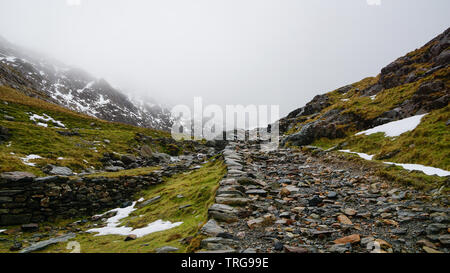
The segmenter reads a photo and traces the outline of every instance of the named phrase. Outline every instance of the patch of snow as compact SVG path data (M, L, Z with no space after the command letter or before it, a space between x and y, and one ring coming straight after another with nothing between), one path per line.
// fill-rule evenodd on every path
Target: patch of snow
M145 200L142 196L141 198L136 201L139 202L139 203L144 201Z
M37 125L45 127L48 127L48 124L42 122L51 122L59 127L64 128L66 128L64 124L61 122L56 120L49 116L45 114L42 116L35 114L31 114L30 112L30 120L33 121L37 122Z
M105 100L103 95L101 93L99 96L99 100L95 103L99 105L104 105L110 103L110 100L108 99Z
M83 92L87 89L91 88L95 82L96 81L91 81L93 82L89 82L84 88L76 90L78 93L82 93Z
M383 162L386 164L400 166L407 170L414 170L421 171L426 174L429 175L437 175L441 177L443 177L450 176L450 172L445 170L433 167L424 166L419 164L407 164L388 162Z
M36 165L35 163L31 163L28 161L36 159L40 159L43 158L38 155L31 154L29 155L25 156L27 157L20 158L24 164L30 166L34 167Z
M116 212L116 215L108 219L107 220L107 225L104 227L87 230L87 232L98 233L94 236L111 235L120 235L127 236L133 234L138 237L142 237L151 233L157 232L173 228L178 226L182 224L183 222L172 223L169 221L158 220L149 224L145 227L136 229L129 227L123 226L119 226L121 220L129 216L130 213L136 210L135 206L136 202L133 202L131 206L123 208L117 208L109 211L105 213ZM101 216L105 214L99 215Z
M353 154L357 154L360 157L367 160L372 160L374 156L375 155L370 155L363 153L353 152L349 150L338 150L341 152L349 153Z
M341 101L345 102L349 101L349 99L341 99Z
M370 96L371 100L375 100L377 95L372 95L374 96Z
M17 58L13 56L7 56L5 57L0 57L0 61L5 60L9 62L15 62L15 61Z
M179 157L173 156L171 156L170 159L171 162L177 162L181 161Z
M369 135L377 133L382 132L388 137L394 137L399 136L404 133L413 130L420 124L421 120L426 114L422 114L424 115L419 115L388 123L378 126L368 130L357 133L356 135L363 135L361 134Z
M64 160L64 158L62 157L58 157L57 160Z
M0 233L2 233L7 230L3 229L0 229Z
M445 170L433 167L426 166L418 164L407 164L399 163L387 162L383 162L384 164L400 166L407 170L414 171L412 170L421 171L427 175L437 175L441 177L443 177L450 176L450 172ZM351 152L353 151L347 150L340 150L340 152L342 152L356 154L362 158L366 160L372 160L374 156L375 155L370 155L363 153Z

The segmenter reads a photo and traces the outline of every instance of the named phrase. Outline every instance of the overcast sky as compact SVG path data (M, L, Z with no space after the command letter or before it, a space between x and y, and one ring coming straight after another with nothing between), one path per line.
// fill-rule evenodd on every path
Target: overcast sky
M369 5L367 0L6 0L0 0L0 34L12 42L42 52L66 63L85 69L95 76L104 78L124 91L135 94L148 94L161 102L173 104L182 103L192 105L194 96L201 96L206 104L280 104L280 112L284 115L308 102L314 96L360 80L365 77L377 75L383 66L410 51L420 47L450 26L450 0L381 0L381 5ZM368 0L376 4L380 0Z

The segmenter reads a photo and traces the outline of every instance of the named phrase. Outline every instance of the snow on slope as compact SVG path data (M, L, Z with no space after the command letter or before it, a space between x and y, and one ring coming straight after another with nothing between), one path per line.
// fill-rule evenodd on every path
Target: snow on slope
M368 130L357 133L356 135L369 135L377 133L382 132L388 137L394 137L399 136L404 133L413 130L420 124L421 120L426 114L418 115L407 118L401 120L395 121L378 126Z
M38 91L47 96L42 98L61 105L75 111L106 120L126 123L139 126L165 130L170 130L173 121L169 110L159 105L145 101L137 103L131 100L104 80L95 78L84 71L41 57L34 53L30 53L0 38L0 84L6 85L25 92L31 89Z
M134 229L130 227L120 226L120 221L130 215L130 213L136 210L135 206L137 202L133 202L130 206L123 208L117 208L109 211L105 213L116 212L115 215L107 219L105 227L91 229L86 232L97 233L95 236L112 235L121 235L125 236L133 234L138 237L142 237L151 233L157 232L173 228L179 226L184 222L178 222L172 223L169 221L158 220L147 225L146 227ZM98 216L103 216L103 214Z
M427 175L436 175L442 177L450 176L450 172L445 170L433 167L426 166L418 164L409 164L399 163L387 162L383 162L384 164L400 166L407 170L414 171L420 171L426 174ZM370 155L363 153L353 152L349 150L338 150L341 152L356 154L360 157L366 160L372 160L374 156L375 155Z

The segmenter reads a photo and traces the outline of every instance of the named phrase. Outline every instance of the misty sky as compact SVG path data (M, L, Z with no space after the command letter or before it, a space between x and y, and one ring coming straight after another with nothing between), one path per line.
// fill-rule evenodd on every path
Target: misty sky
M202 96L205 103L223 104L278 104L283 115L303 105L316 95L379 73L381 68L402 55L423 45L450 26L450 0L381 0L381 5L368 5L366 0L143 0L0 0L0 34L12 42L44 53L71 65L83 68L95 76L104 78L124 91L136 94L147 94L163 103L192 105L194 96ZM81 5L68 5L78 1Z

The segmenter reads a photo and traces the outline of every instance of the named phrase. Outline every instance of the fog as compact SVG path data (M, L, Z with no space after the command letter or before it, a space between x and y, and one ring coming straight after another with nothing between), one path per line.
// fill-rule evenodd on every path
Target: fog
M450 0L413 1L407 0L173 0L0 0L0 35L12 42L46 54L64 62L84 69L97 77L105 79L128 94L148 96L168 105L183 104L193 105L194 96L202 97L205 104L280 105L280 111L282 115L302 106L316 95L379 73L381 68L402 55L421 46L450 26Z

